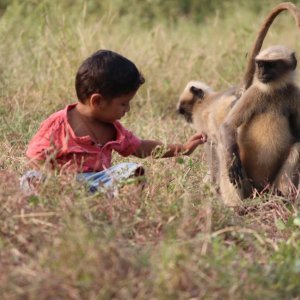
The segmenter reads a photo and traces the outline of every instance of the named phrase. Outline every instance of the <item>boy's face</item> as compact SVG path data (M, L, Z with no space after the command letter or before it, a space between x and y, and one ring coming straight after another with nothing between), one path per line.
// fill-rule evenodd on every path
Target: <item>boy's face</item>
M110 100L102 99L102 101L96 113L98 119L104 122L108 122L110 123L120 119L130 110L130 103L131 99L135 96L136 92L137 91L130 93L125 95L119 96Z

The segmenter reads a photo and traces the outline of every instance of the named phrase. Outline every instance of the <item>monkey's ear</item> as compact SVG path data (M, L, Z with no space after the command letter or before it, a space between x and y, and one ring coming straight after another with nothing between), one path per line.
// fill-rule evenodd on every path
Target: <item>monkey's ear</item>
M190 92L191 91L193 95L197 96L199 98L203 98L204 94L204 91L201 89L194 86L191 86L190 88Z
M292 62L292 66L293 70L295 70L297 66L297 60L295 54L296 53L292 53L292 58L291 56Z

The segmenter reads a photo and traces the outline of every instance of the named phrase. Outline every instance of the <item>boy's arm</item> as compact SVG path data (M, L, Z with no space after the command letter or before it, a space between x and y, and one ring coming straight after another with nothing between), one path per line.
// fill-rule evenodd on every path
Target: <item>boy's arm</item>
M173 157L181 154L188 155L192 153L199 144L203 144L206 140L206 136L203 134L196 134L189 139L185 144L171 144L165 145L159 141L147 140L142 140L141 144L138 148L132 155L142 158L152 155L155 158L162 158Z

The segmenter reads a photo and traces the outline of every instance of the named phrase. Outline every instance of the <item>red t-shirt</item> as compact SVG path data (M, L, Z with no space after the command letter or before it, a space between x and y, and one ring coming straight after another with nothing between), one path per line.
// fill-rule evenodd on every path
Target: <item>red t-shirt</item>
M66 106L64 109L53 114L42 123L39 129L30 142L26 154L28 158L36 160L55 162L60 167L77 171L78 172L96 172L111 167L111 162L112 150L116 151L123 156L128 156L134 152L141 145L141 140L132 133L123 127L120 122L116 121L113 124L117 132L116 140L110 141L103 146L97 145L93 142L90 136L84 136L80 137L76 136L67 119L67 111L73 109L77 103Z

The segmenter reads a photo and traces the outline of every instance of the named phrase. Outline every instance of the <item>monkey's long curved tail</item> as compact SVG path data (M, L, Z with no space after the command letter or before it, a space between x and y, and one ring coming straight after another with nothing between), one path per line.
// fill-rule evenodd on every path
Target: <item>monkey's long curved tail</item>
M293 3L289 2L283 2L276 6L272 10L266 18L261 26L256 38L254 45L251 50L248 60L246 70L243 77L242 88L242 93L251 86L253 79L255 71L255 58L260 51L264 40L268 31L274 20L282 11L287 10L291 13L295 20L297 26L300 31L300 11Z

